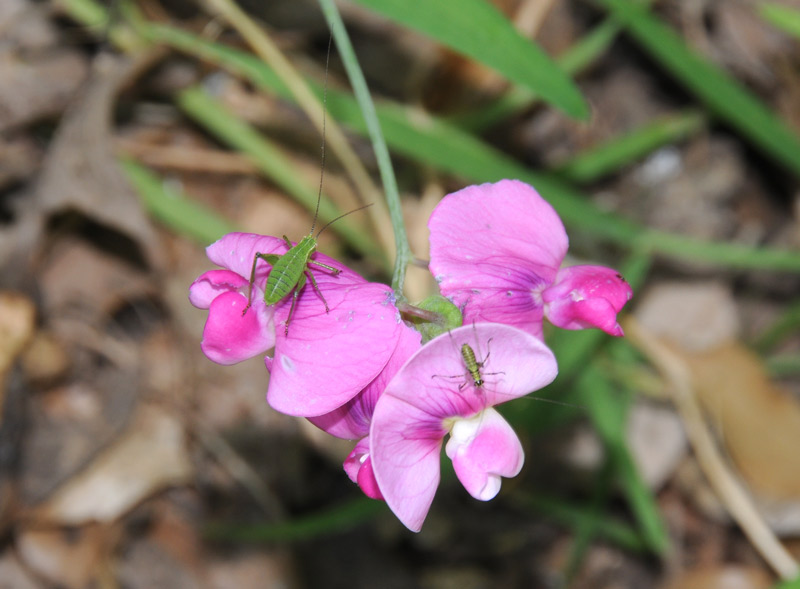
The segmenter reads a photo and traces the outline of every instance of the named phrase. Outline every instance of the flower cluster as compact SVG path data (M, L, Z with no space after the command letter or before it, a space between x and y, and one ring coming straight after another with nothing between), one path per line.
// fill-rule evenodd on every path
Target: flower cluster
M502 477L514 477L521 469L524 456L520 440L494 407L549 385L558 372L555 358L543 341L543 318L564 329L597 327L614 336L623 335L616 316L633 292L616 270L598 266L561 267L568 247L566 232L555 210L529 186L519 181L508 180L470 187L444 197L430 217L430 267L443 295L460 309L464 322L423 343L421 334L402 320L389 286L369 282L331 258L316 253L305 270L313 279L293 295L266 306L263 293L272 265L256 254L281 256L291 249L286 240L234 232L208 247L208 258L223 269L205 272L190 287L190 302L209 311L201 348L212 361L228 365L275 349L265 361L271 376L266 400L279 412L304 417L333 436L358 441L343 465L347 474L370 497L384 500L403 524L413 531L420 530L439 482L441 446L449 435L445 450L461 483L476 499L489 500L499 492Z

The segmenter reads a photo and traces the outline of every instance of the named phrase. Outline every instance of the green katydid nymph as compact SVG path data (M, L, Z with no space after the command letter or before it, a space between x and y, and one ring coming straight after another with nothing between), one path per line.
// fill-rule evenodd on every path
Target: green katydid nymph
M264 290L264 301L266 305L276 304L287 296L292 294L292 302L285 326L285 335L288 335L289 327L298 298L309 278L313 288L322 301L327 314L329 307L309 267L312 264L328 271L333 275L339 275L342 270L310 258L316 252L318 236L333 222L370 205L365 205L337 217L325 225L315 237L314 232L319 208L319 200L310 232L294 246L285 234L283 238L289 249L283 254L272 254L257 252L254 256L248 288L248 303L241 315L246 314L252 303L252 289L255 281L257 265L259 258L272 266Z

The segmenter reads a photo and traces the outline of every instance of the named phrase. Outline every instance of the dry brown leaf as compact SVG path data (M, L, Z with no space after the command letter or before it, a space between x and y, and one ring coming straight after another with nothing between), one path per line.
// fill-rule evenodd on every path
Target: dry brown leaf
M686 571L676 577L666 584L662 589L766 589L774 585L769 575L761 569L751 567L735 566L727 566L703 568Z
M797 443L800 430L800 404L788 393L770 380L759 358L736 342L731 342L704 353L683 354L684 359L690 368L698 397L715 422L730 454L752 488L768 497L776 499L800 499L800 454Z
M0 423L3 416L4 384L6 374L20 353L33 335L35 326L35 308L33 302L22 294L4 291L0 291Z
M55 585L72 589L81 589L88 587L100 568L100 563L107 559L115 543L116 532L104 526L94 525L72 530L52 529L32 529L22 530L17 536L17 548L21 558L29 568Z
M59 52L26 59L6 53L0 53L0 132L5 132L13 128L27 124L41 118L55 115L63 111L86 77L88 69L85 57L80 52L63 49Z
M28 382L43 386L57 381L68 373L70 366L70 358L64 343L57 338L54 334L46 331L38 331L22 355L21 360L22 369Z
M209 566L208 578L210 586L215 589L227 589L233 587L257 587L265 589L279 589L299 586L299 581L293 571L292 563L289 554L285 552L266 552L260 551L237 555L224 560L215 560Z
M58 248L49 256L47 266L40 271L39 280L45 312L50 317L54 330L66 340L62 323L78 318L86 325L97 329L105 325L111 315L129 301L156 296L156 286L148 273L123 262L118 258L89 244L83 240L65 237L60 240ZM75 338L85 345L85 338Z
M67 525L77 525L92 521L107 522L115 520L150 495L167 487L187 483L192 477L192 468L182 426L176 418L155 407L145 407L121 437L101 454L83 471L76 475L54 493L52 497L29 514L30 519L38 523L49 522Z
M0 296L0 378L3 377L34 333L35 309L33 302L27 297L21 294L5 291L1 291Z
M39 589L40 585L22 565L13 550L7 549L0 557L0 589Z
M113 105L119 88L137 73L144 60L136 61L122 57L102 54L95 59L89 81L81 94L66 113L51 144L36 186L31 208L15 227L15 252L6 255L7 259L26 264L38 251L46 219L55 214L76 211L103 225L114 229L133 240L140 248L145 258L156 268L160 264L157 237L136 196L116 163L110 133Z

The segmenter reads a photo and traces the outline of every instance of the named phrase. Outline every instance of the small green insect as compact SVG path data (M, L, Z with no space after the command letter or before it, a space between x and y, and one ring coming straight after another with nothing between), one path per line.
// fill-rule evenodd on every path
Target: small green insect
M476 358L474 350L465 342L461 347L461 355L468 372L472 378L474 386L478 388L482 387L484 383L481 373L481 370L488 359L488 353L485 359L479 362L478 362ZM459 389L463 388L468 383L462 383Z
M251 305L252 288L254 284L257 264L259 259L263 260L273 267L267 279L264 291L264 301L266 305L276 304L290 294L292 295L292 302L285 326L285 335L288 335L289 326L294 313L296 302L308 279L310 279L312 286L324 304L327 313L329 309L326 301L313 275L308 269L311 264L325 269L334 275L340 274L341 270L324 263L315 261L310 258L316 251L318 234L314 236L313 231L316 220L316 214L312 227L312 231L294 246L286 235L282 236L290 250L281 255L256 252L254 258L248 288L248 303L242 313L244 315ZM319 232L321 233L330 223Z
M433 375L432 378L436 377L447 378L464 378L465 375L469 378L461 383L458 388L459 391L471 383L476 389L481 389L485 383L484 376L488 376L500 374L505 374L502 372L483 373L482 371L490 355L490 338L487 342L487 353L485 357L479 361L473 348L468 343L463 343L460 348L460 354L465 367L467 371L466 374L450 375Z
M298 298L309 278L314 290L323 302L326 313L330 312L328 305L313 275L308 268L312 264L328 271L335 276L341 273L340 269L311 259L317 248L317 241L322 232L334 222L345 216L370 206L370 203L343 214L328 222L315 237L314 232L319 212L325 165L325 133L328 60L330 55L331 42L329 38L328 53L326 60L323 99L323 114L321 156L321 167L318 197L310 233L293 246L287 235L282 236L289 249L285 254L272 254L257 252L254 256L248 288L248 303L241 315L246 314L252 303L251 298L258 260L263 260L272 266L264 291L264 301L266 305L275 305L291 293L292 302L285 326L285 334L287 336Z

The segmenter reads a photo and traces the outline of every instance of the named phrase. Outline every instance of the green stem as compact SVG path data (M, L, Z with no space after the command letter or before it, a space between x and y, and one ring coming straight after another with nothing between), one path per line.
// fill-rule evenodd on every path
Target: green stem
M394 230L396 247L396 255L392 283L393 289L398 300L404 301L403 287L407 265L412 261L412 256L404 223L397 185L388 150L381 129L374 104L372 100L364 77L343 22L337 8L332 0L318 0L332 33L366 124L376 157Z

